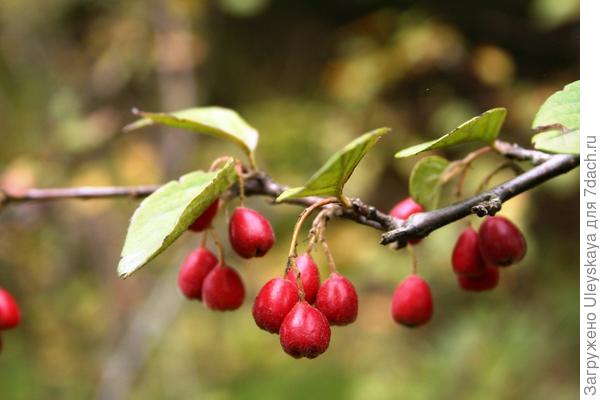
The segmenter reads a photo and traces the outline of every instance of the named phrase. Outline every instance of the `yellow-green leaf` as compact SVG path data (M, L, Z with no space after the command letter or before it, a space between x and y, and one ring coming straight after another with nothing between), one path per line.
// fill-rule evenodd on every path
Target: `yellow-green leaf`
M416 145L399 151L394 157L401 158L412 156L422 152L469 142L479 142L492 143L497 137L504 122L506 115L506 108L493 108L465 122L450 132L437 139Z
M213 172L196 171L183 176L178 180L167 183L141 202L131 219L118 267L118 274L124 279L146 264L162 252L178 238L199 215L236 181L235 165L233 159L224 165L220 170Z
M541 132L532 137L532 142L535 148L539 150L555 153L579 154L580 102L580 81L575 81L565 86L563 90L558 91L549 97L540 108L532 124L533 128Z
M449 164L448 160L439 156L431 156L421 159L413 168L410 176L409 185L409 191L410 195L415 201L423 206L427 210L432 210L437 208L439 201L440 194L442 186L442 177Z
M335 153L308 181L304 186L288 189L277 198L277 202L293 198L298 198L310 196L335 196L340 197L342 194L343 187L360 161L369 150L381 137L389 132L390 128L379 128L362 135L348 144L343 148Z
M123 131L130 131L146 127L155 124L159 124L224 138L233 142L240 146L249 156L253 162L254 157L253 154L258 141L258 132L243 119L242 119L238 113L230 109L219 107L204 107L202 108L191 108L169 113L153 113L134 110L134 113L142 118L126 126Z

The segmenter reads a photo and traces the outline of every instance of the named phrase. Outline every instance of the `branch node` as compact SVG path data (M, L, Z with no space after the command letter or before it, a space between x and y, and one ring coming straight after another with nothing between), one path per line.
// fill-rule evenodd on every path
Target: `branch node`
M502 202L499 197L491 195L490 194L489 198L476 205L471 208L471 213L475 214L479 217L483 217L488 215L492 216L501 210Z

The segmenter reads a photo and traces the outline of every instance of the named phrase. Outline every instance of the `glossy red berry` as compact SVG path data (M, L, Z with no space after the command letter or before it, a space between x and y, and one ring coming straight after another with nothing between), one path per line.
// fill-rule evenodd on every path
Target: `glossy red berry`
M329 345L331 333L329 324L326 317L317 309L302 301L297 303L287 315L284 320L279 331L280 337L280 344L285 352L295 358L299 358L304 357L312 359L325 352Z
M296 259L297 266L300 272L303 288L305 295L305 300L312 305L315 302L320 283L320 277L318 268L312 257L308 253L304 253ZM293 270L290 270L287 275L287 279L290 280L297 288L297 283L296 276Z
M0 288L0 330L10 329L15 327L19 324L21 319L20 310L18 305L16 301L8 291Z
M391 311L393 318L396 322L410 327L414 327L422 325L428 322L432 316L433 312L433 302L430 288L426 281L416 274L412 274L401 282L398 285L393 295Z
M182 293L188 298L202 300L202 286L205 279L208 274L218 263L217 257L210 251L203 247L199 247L186 257L186 258L181 266L178 277L178 285Z
M318 291L315 305L326 317L331 325L346 325L355 321L358 313L358 297L355 288L349 280L338 273L332 273L329 278L324 281Z
M494 289L498 285L499 281L499 269L495 267L486 266L482 274L479 276L474 277L470 276L458 276L458 281L460 286L463 290L470 291L485 291Z
M410 196L397 203L389 213L393 217L404 220L408 219L411 215L425 211L424 208L419 204L414 201ZM416 244L420 242L420 239L412 239L407 241L412 244Z
M285 317L299 300L298 291L296 287L289 280L281 278L274 278L267 282L261 289L255 299L252 312L255 321L258 327L272 333L278 333L282 323Z
M219 199L217 199L188 227L189 230L197 232L200 232L204 230L209 227L217 213L219 208Z
M462 276L478 276L482 274L485 268L485 264L479 250L478 235L474 228L468 227L460 235L455 245L452 255L452 265L455 273Z
M268 220L255 210L243 207L237 207L234 211L231 217L229 225L229 237L231 245L238 255L244 258L260 257L264 256L273 245L275 241L273 230Z
M211 270L205 279L202 288L202 298L207 307L214 310L225 311L234 310L240 307L243 302L245 294L244 286L240 276L235 270L227 266L223 266L219 265Z
M487 217L480 227L479 232L479 247L483 258L487 264L497 266L508 266L518 262L524 258L527 248L525 239L522 233L514 224L504 217L495 216L493 217Z

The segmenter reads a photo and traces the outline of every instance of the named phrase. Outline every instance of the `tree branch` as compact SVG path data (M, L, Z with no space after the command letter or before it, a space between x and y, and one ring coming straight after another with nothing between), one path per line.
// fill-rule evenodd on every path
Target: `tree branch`
M386 232L382 235L381 244L387 244L395 242L401 247L405 245L408 239L421 238L427 235L432 231L471 214L476 214L481 217L487 215L493 215L500 210L502 203L521 193L557 176L576 168L579 164L579 155L553 155L547 161L512 179L476 196L440 209L414 215L396 229Z
M493 146L494 150L511 160L527 161L537 166L512 179L476 196L440 209L417 214L405 221L397 219L358 199L351 199L352 208L345 208L337 204L323 205L331 210L331 215L351 220L384 232L381 239L382 244L396 243L398 247L404 247L408 239L421 238L441 227L471 214L480 216L493 215L500 210L502 203L521 193L539 185L546 181L575 168L579 165L579 155L553 155L523 148L518 145L496 140ZM0 190L0 208L6 204L34 201L46 201L64 199L86 199L120 197L139 198L147 196L157 189L159 185L131 187L89 187L42 189L32 189L19 193L11 193ZM265 196L275 200L287 187L276 182L264 172L258 170L245 179L244 186L245 196ZM304 198L287 200L283 202L308 207L324 199L313 196ZM239 189L235 184L226 196L234 197L238 194Z

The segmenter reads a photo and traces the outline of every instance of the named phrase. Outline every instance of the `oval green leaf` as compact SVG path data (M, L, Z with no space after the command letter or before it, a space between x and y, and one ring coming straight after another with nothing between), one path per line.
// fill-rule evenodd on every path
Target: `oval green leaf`
M422 159L414 166L411 172L409 183L409 191L410 195L415 201L423 206L427 210L433 210L437 208L442 187L442 177L446 169L450 163L447 159L439 156L430 156Z
M450 132L437 139L404 149L396 153L395 158L402 158L412 156L422 152L469 142L479 142L492 143L497 137L504 122L507 112L505 108L493 108L465 122Z
M238 113L230 109L219 107L203 107L186 109L170 113L153 113L134 110L134 114L143 117L123 128L125 132L143 128L155 124L159 124L224 138L233 142L240 146L249 156L253 164L254 157L253 154L258 142L258 132L243 119L242 119Z
M383 127L366 133L357 138L335 153L309 180L305 186L287 189L275 200L278 202L293 198L298 198L310 196L341 196L344 185L350 177L356 167L365 155L382 136L388 133L391 129Z
M531 127L540 132L532 137L532 142L535 148L539 150L555 153L579 154L580 102L580 81L575 81L565 86L564 89L555 93L548 98L540 108L534 119Z
M199 215L236 181L235 164L232 159L219 170L214 172L197 171L182 176L179 180L169 182L142 201L134 213L131 219L118 267L118 273L121 278L126 278L153 259L162 252L178 238Z

